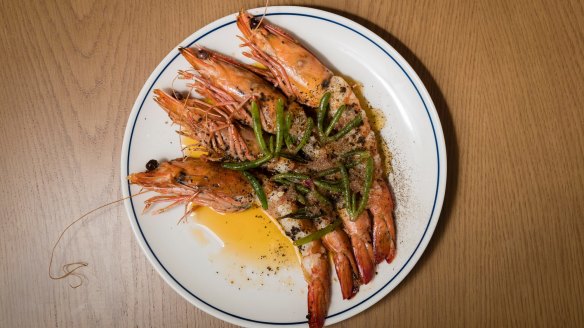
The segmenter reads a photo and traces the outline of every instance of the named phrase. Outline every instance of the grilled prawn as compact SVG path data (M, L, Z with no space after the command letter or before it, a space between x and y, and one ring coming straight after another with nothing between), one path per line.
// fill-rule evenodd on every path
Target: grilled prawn
M263 129L267 132L275 132L277 105L278 100L285 101L289 118L289 125L286 130L293 139L306 141L296 144L291 141L291 148L296 148L295 153L307 144L312 144L312 148L318 147L316 139L312 135L313 128L312 119L307 116L301 106L294 102L289 102L285 96L268 82L260 77L255 73L261 73L259 69L239 62L229 57L199 47L195 49L184 48L180 50L183 55L193 67L197 74L184 74L182 76L195 79L193 85L198 93L205 95L216 102L246 104L241 107L251 111L251 99L257 102L260 109ZM357 292L359 272L367 272L364 281L369 281L373 270L371 265L365 266L363 270L356 264L349 239L342 229L338 228L334 232L323 237L324 246L331 252L344 299L350 298ZM302 165L280 158L276 161L270 161L265 166L268 170L280 172L291 171L306 172L317 167L311 164ZM332 212L329 217L333 219L337 216ZM253 125L244 120L242 124Z
M377 264L384 260L390 262L395 258L396 250L392 196L387 183L383 178L381 160L377 147L375 135L362 108L350 85L341 76L336 76L314 55L289 34L278 27L256 18L243 11L237 16L237 25L243 35L242 40L249 51L243 54L268 67L264 75L272 81L276 81L277 86L288 96L303 104L313 108L319 107L325 95L330 94L328 117L341 127L357 122L356 127L338 140L332 140L331 144L340 143L339 147L353 144L368 151L373 161L375 170L366 206L372 217L372 231L373 241L369 236L369 215L367 210L356 218L344 220L346 229L353 243L353 247L356 255L365 250ZM371 278L373 272L365 272L366 277ZM343 110L342 115L336 115L339 110ZM352 184L352 192L358 192Z
M170 95L161 90L154 90L155 100L163 110L167 112L173 123L178 124L181 128L178 133L192 139L197 143L195 147L208 153L210 158L223 159L227 157L243 160L257 158L259 150L253 140L254 136L251 130L242 126L231 119L232 112L225 106L213 106L199 99L191 98L182 99L181 95L176 94Z
M251 207L253 200L252 189L240 173L223 168L219 164L195 158L186 158L164 162L149 171L131 174L127 179L133 184L139 185L147 190L154 191L162 195L154 196L145 201L145 211L154 204L162 202L171 202L169 205L156 212L160 213L179 205L187 205L191 203L196 206L207 206L220 213L240 212ZM192 210L188 209L185 216Z
M242 172L223 168L220 164L202 159L192 158L184 158L161 163L154 168L145 172L131 174L128 178L131 183L141 186L146 190L155 191L163 195L152 197L146 201L146 210L153 204L161 202L170 202L170 204L157 212L162 212L181 204L186 206L190 203L194 205L207 206L221 213L238 212L250 208L254 202L259 205L258 199L254 199L251 187ZM277 186L269 178L262 178L262 185L267 194L268 214L275 218L283 231L291 240L295 242L303 238L312 238L298 247L301 258L301 264L308 286L308 317L310 327L322 327L324 322L330 301L330 267L327 253L320 240L313 235L318 231L312 220L293 217L292 214L298 209L297 196L295 190L284 186ZM190 213L192 209L185 210L185 216ZM258 184L258 179L252 178Z
M323 246L320 239L316 238L304 244L297 246L302 258L301 264L308 286L308 319L310 327L322 327L327 313L330 300L330 289L331 285L329 260L326 250ZM267 212L276 219L289 238L294 242L308 237L316 232L317 228L312 219L300 219L292 216L298 212L299 208L297 200L299 196L296 190L287 186L278 186L268 179L263 179L263 186L266 192L269 206Z

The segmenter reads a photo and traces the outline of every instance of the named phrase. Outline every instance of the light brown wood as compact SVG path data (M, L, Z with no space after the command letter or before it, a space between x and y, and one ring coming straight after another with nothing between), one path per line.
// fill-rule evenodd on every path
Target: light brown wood
M338 325L342 327L429 326L578 326L584 322L584 97L584 4L580 1L285 1L333 11L367 26L395 47L417 71L434 99L444 127L448 153L448 184L444 208L435 234L421 261L397 289L369 310ZM98 1L2 1L0 5L0 109L0 166L2 170L0 202L0 327L65 326L157 326L231 327L183 301L154 271L137 245L122 206L116 206L92 216L66 236L56 263L82 259L92 263L85 271L86 285L73 291L65 281L52 281L46 276L50 249L60 230L81 213L120 197L119 156L124 127L135 98L149 74L172 47L205 24L244 7L261 6L263 1L108 2Z

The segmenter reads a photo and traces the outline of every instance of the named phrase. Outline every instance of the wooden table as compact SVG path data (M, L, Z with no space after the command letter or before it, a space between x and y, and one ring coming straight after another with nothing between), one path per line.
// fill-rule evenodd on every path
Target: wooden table
M398 288L369 310L338 325L343 327L428 326L575 326L584 323L584 5L582 1L484 1L469 1L271 1L271 5L293 3L333 11L371 28L400 52L419 74L435 102L444 128L448 152L448 183L444 207L435 235L419 263ZM51 281L46 274L51 246L64 226L85 211L120 197L120 149L125 123L136 96L152 70L172 47L205 24L244 7L261 6L263 1L108 2L98 1L3 1L0 5L0 93L2 100L0 116L1 213L0 262L0 327L67 326L169 326L224 327L231 326L194 308L166 285L146 260L134 238L122 205L100 211L66 235L56 263L82 259L92 264L84 270L87 282L79 289L70 289L66 281Z

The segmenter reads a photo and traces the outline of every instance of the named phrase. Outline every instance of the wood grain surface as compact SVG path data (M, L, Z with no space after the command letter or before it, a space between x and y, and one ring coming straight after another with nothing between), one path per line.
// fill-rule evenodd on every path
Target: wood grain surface
M581 326L584 322L584 7L583 1L269 1L273 4L297 4L329 10L359 22L374 31L396 48L420 75L436 104L445 132L448 154L448 182L444 207L434 237L416 268L392 293L368 310L336 326L340 327L433 326ZM120 150L125 124L135 98L150 73L173 46L209 22L240 9L264 5L262 1L24 1L4 0L0 1L0 166L2 170L0 208L0 327L162 326L231 327L192 306L165 284L140 251L121 205L100 211L66 235L56 261L85 260L92 264L84 270L87 282L80 288L71 290L66 281L51 281L46 274L51 247L62 228L83 212L120 197Z

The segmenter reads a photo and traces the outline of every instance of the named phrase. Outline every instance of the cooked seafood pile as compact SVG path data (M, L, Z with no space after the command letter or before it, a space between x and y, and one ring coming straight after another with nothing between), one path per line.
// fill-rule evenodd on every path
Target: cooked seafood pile
M130 182L161 194L146 200L146 208L158 202L171 202L158 213L179 205L208 206L221 213L242 211L256 204L269 214L298 248L308 288L308 321L310 327L323 327L330 301L330 253L344 299L349 299L357 293L361 284L367 284L373 278L376 264L384 261L391 262L396 254L396 245L392 195L385 179L375 134L350 85L322 64L320 60L289 34L278 27L242 11L236 16L244 55L256 61L260 65L249 65L202 47L178 49L193 69L178 72L181 78L191 80L191 85L201 98L193 98L191 94L167 93L161 90L154 91L156 101L175 123L181 126L179 133L195 140L198 148L206 153L203 157L178 159L162 163L150 161L146 172L129 175Z

